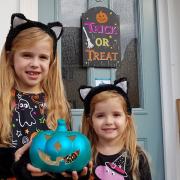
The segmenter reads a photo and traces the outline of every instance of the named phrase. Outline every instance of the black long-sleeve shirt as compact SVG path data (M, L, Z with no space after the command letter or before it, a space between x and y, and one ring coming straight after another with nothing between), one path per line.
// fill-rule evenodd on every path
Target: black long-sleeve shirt
M133 180L131 168L130 169L131 163L130 158L128 152L123 150L123 151L113 155L104 155L100 153L98 153L97 157L96 162L94 165L93 173L94 177L94 180L101 180L99 179L108 180L112 179L115 180ZM151 180L151 174L149 164L146 156L142 150L138 151L139 157L139 172L140 180Z
M12 142L9 148L0 148L0 179L2 178L4 179L15 176L19 180L40 180L71 179L73 178L67 178L63 177L60 173L52 174L52 177L48 176L36 177L32 177L30 173L26 167L27 163L30 163L29 153L30 152L26 151L18 162L14 162L14 154L17 149L21 147L25 144L29 142L32 137L40 130L47 130L48 128L46 125L47 111L47 107L45 99L45 93L34 94L30 93L25 93L15 90L11 93L13 94L12 99L12 105L14 109L13 111L12 124ZM81 179L86 179L86 177L81 177Z
M12 141L10 146L6 148L2 147L0 149L0 178L5 178L12 177L13 173L12 169L14 162L14 154L17 149L21 147L25 144L29 142L34 134L41 130L46 130L48 129L46 125L47 112L47 108L45 100L45 94L43 93L34 94L30 93L24 93L17 90L13 90L12 93L12 105L13 109L12 124Z

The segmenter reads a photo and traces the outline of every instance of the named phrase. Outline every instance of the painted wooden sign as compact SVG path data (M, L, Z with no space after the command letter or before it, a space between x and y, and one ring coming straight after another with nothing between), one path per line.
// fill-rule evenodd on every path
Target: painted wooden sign
M82 32L83 54L83 66L88 67L117 67L120 63L120 33L119 16L117 15L111 10L107 8L103 7L96 7L89 9L87 12L82 14Z

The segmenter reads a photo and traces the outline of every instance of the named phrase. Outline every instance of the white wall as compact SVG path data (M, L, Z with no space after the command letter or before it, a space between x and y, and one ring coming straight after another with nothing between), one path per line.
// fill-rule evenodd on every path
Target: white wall
M172 88L173 94L173 111L175 122L176 141L176 145L174 148L176 156L176 168L177 180L179 180L180 178L180 169L179 171L180 163L180 146L179 131L177 115L176 103L176 99L179 98L180 98L180 33L179 35L180 31L180 1L178 0L170 0L168 1L169 17L169 22L170 22L169 26L170 44L171 61L172 75L172 84L173 90Z
M10 21L11 15L12 13L16 13L20 12L25 14L29 19L37 20L38 18L38 0L6 0L0 2L0 38L0 50L1 50L5 41L6 36L8 31L10 27Z
M174 5L172 9L172 10L174 13L174 20L171 28L173 29L171 35L173 36L172 38L174 41L174 45L172 48L172 55L173 53L172 62L172 79L173 85L174 103L176 99L180 99L180 18L180 1L178 0L174 0ZM177 127L176 131L177 139L176 156L177 154L176 160L177 158L177 166L176 164L177 172L177 179L179 180L180 178L180 137L179 130L180 124L178 124L178 119L176 122ZM175 108L176 118L177 120L177 113Z
M10 27L10 19L12 12L19 12L19 0L8 0L4 1L1 1L0 4L0 25L1 23L0 28L0 49L2 49L3 45L4 44L7 33Z
M176 99L180 97L180 85L179 81L180 73L179 69L180 67L180 60L179 62L180 54L180 38L179 34L180 30L180 20L179 22L180 14L179 10L180 8L180 0L157 0L157 12L158 24L159 40L159 44L160 50L159 48L160 72L161 86L162 108L162 118L164 138L164 146L165 168L165 174L166 180L180 180L180 173L179 169L180 165L180 150L178 128L177 114L176 109Z

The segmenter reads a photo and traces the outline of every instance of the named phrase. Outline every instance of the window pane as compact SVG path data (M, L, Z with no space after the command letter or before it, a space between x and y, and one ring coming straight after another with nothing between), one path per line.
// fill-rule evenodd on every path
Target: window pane
M87 69L82 67L82 59L81 36L81 32L80 28L76 27L65 27L61 42L62 46L62 70L63 78L67 95L72 108L83 108L81 101L79 97L78 90L79 86L83 84L87 84Z
M80 27L80 18L83 12L85 12L87 9L87 0L59 0L60 4L60 9L61 7L59 18L60 16L61 21L65 27Z
M138 30L137 11L138 13L137 5L137 1L135 0L113 0L113 11L120 16L120 33L121 53L121 62L120 66L117 70L116 74L116 78L122 77L124 76L128 78L129 83L129 87L128 92L129 94L132 107L136 107L136 108L140 106L139 99L138 77L138 69L139 69L138 65L140 60L139 53L139 43Z
M81 23L81 14L87 10L87 0L59 0L60 4L59 16L64 27L64 31L61 42L62 54L62 70L63 78L68 99L71 104L72 109L79 109L83 108L82 102L81 101L79 97L78 90L79 86L83 84L87 84L87 68L83 68L82 65L82 48L81 27L80 29Z

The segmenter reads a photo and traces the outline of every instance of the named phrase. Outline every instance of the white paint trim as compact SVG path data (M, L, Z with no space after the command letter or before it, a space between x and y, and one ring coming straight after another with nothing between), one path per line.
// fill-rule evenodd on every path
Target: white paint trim
M34 20L38 20L38 0L20 0L20 13L22 13L29 19Z
M173 93L173 82L172 75L173 71L172 66L172 59L174 62L173 55L173 41L171 33L172 33L172 28L171 30L173 12L170 8L173 2L172 0L157 0L157 11L158 27L159 49L160 76L161 85L162 113L163 136L164 146L164 153L165 175L165 179L167 180L174 179L172 180L177 180L178 179L177 174L177 170L176 166L177 156L176 150L177 142L177 138L176 131L177 127L176 110Z

